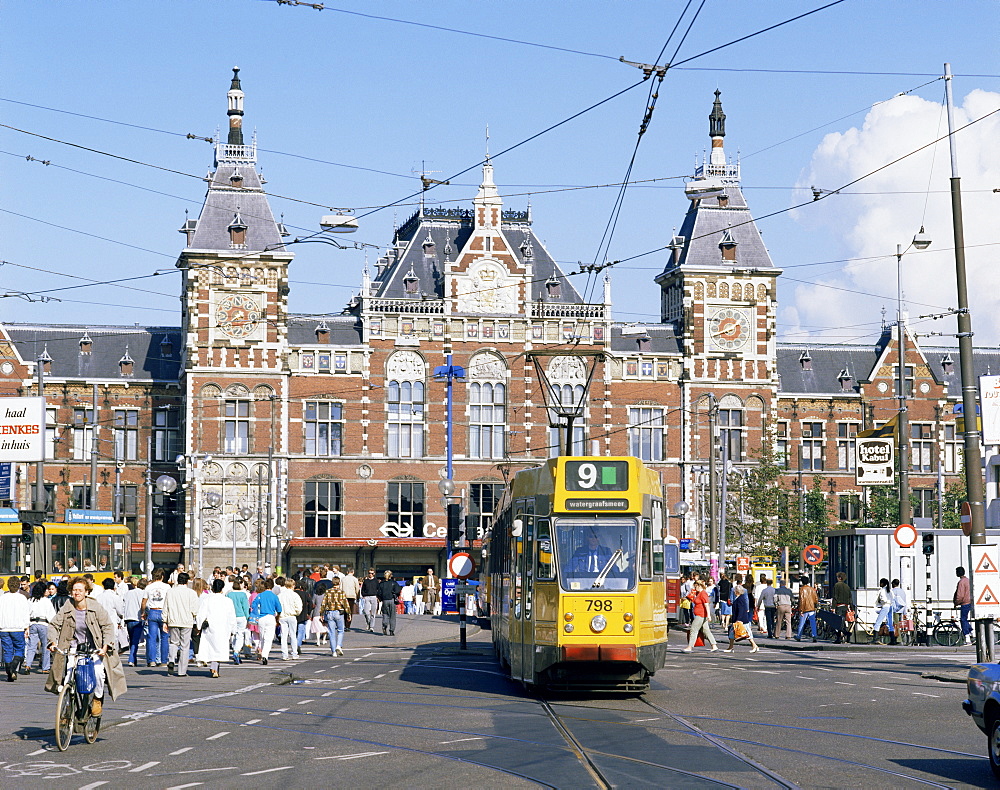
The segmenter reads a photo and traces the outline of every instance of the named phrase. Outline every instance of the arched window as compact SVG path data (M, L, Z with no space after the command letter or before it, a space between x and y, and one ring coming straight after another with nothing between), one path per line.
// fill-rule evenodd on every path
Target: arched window
M424 456L425 390L423 358L414 352L402 351L392 355L386 365L386 394L387 456L393 458L419 458Z
M723 457L727 460L733 462L743 461L745 423L743 403L736 395L726 395L720 400L718 414L718 423Z
M469 441L468 458L501 459L505 454L506 412L506 367L502 360L490 353L481 353L471 358L468 371L470 382L468 392Z

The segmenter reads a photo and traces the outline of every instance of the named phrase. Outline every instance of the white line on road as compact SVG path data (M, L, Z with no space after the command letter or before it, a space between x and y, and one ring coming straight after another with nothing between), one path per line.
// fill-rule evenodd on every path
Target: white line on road
M380 679L385 677L386 673L382 673L375 676L375 679Z
M875 686L877 687L871 687L872 689L883 690L893 690L893 689L885 687L879 687Z
M173 752L169 753L169 756L176 756L184 753L193 749L193 747L185 747L180 749Z
M26 756L35 756L46 753L49 750L46 748L42 748L27 754Z
M931 694L927 693L915 692L911 692L915 695L933 697L938 698L936 697L940 697L940 695Z
M832 672L833 670L828 668L820 667L816 666L818 667L813 667L815 670L822 671Z
M208 741L215 740L224 737L229 734L229 731L222 731L206 738L205 740Z
M834 681L834 684L845 685L853 686L857 684L848 682L836 681Z
M338 755L313 758L316 760L326 760L331 759L344 760L348 760L380 755L389 754L387 751L382 751L380 752L368 752L349 755Z
M815 680L816 679L811 677L805 676L795 676L799 679Z
M251 719L240 726L246 726L258 723L262 720L259 719Z
M443 744L447 744L463 742L469 741L482 740L482 737L470 737L466 738L448 741L443 741L439 743Z
M83 786L78 790L93 790L98 787L109 783L106 781L98 781L93 783Z
M337 690L344 690L354 688L354 685L346 685L348 686L344 686Z
M240 775L244 776L252 776L274 772L286 770L293 768L293 766L285 766L283 767L279 767L252 772L247 772Z
M139 766L135 768L130 769L129 772L138 773L155 766L161 763L158 761L151 761Z
M287 708L281 708L283 709L278 709L275 711L269 714L269 715L273 716L280 715L281 713L285 712L289 709Z
M328 697L334 694L336 692L332 691L328 691L330 692L326 692L321 695L323 697Z
M315 701L314 699L305 699L296 703L297 705L301 705L309 703Z
M658 717L654 717L652 718L648 718L633 720L636 722L656 721L660 719Z
M169 790L182 790L185 788L193 787L202 785L202 782L196 782L180 785L174 786L166 789Z

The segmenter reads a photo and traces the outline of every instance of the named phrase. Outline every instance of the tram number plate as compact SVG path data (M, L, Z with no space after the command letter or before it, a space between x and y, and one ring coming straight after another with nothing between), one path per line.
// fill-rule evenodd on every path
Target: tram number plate
M586 599L586 611L591 612L612 612L619 610L618 602L611 599Z

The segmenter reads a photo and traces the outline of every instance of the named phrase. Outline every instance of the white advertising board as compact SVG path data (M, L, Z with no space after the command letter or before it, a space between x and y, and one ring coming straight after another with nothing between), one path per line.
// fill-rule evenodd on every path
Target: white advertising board
M0 461L19 462L31 462L44 460L45 414L45 399L41 397L0 397Z
M985 445L1000 444L1000 376L980 376L979 382L983 440Z
M892 438L864 438L858 437L856 441L856 484L861 485L892 485L894 481L894 456L895 446Z

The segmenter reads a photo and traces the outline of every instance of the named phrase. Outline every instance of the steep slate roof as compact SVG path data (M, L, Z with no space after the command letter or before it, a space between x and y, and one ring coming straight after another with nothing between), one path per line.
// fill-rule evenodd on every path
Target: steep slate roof
M64 325L47 326L9 323L3 326L22 359L29 362L36 360L46 349L52 359L49 376L66 379L87 378L132 380L141 379L172 382L179 378L183 337L179 327L163 327ZM133 375L122 377L119 363L126 353L134 360ZM90 354L81 354L80 340L86 334L92 341ZM169 353L163 354L163 339L169 342Z
M394 255L392 251L380 260L380 265L387 266L373 282L373 296L388 298L407 298L403 281L411 270L418 279L420 292L429 297L439 299L444 297L444 284L443 277L446 245L451 244L450 258L453 262L468 240L473 230L473 215L470 209L432 209L419 211L407 220L397 232L395 241L405 243L399 259L393 262ZM533 279L530 285L530 300L535 301L555 301L568 304L581 304L582 298L532 230L528 212L504 210L501 230L519 264L525 262L524 242L530 244ZM545 282L553 275L561 282L561 297L557 300L549 300ZM429 238L434 242L433 255L425 255L424 243Z
M329 315L291 315L288 322L288 345L293 346L314 346L319 344L316 335L316 328L323 322L329 331L329 339L324 345L343 347L344 346L361 346L363 337L361 321L353 315L333 314Z
M682 343L672 324L641 324L637 325L629 324L629 328L643 329L650 340L648 350L643 351L644 354L680 354L682 350ZM623 325L613 325L611 329L610 346L612 351L622 354L630 354L639 352L638 340L642 335L622 335Z
M211 178L205 201L189 248L208 250L223 250L237 255L252 251L283 250L283 242L256 169L251 160L244 163L222 161ZM246 250L233 250L230 241L229 227L238 213L246 227ZM235 187L229 179L238 170L243 179L241 187Z

